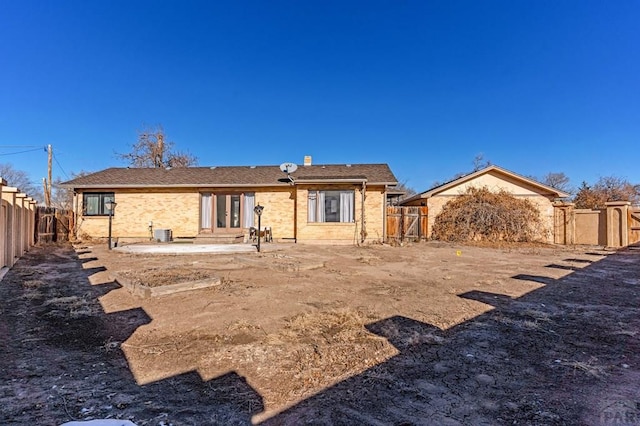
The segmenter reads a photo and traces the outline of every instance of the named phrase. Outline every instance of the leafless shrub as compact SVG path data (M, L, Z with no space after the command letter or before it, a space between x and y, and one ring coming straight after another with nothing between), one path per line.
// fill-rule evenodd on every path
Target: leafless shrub
M526 199L520 199L505 191L493 192L486 187L480 188L471 187L464 193L445 204L441 213L436 217L433 228L433 239L456 242L466 241L515 242L529 242L540 238L542 226L539 211L532 202Z

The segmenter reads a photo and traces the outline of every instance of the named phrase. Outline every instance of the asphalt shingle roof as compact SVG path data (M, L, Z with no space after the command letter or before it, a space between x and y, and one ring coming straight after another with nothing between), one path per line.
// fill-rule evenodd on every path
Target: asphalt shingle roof
M62 183L63 186L73 188L97 188L140 187L237 186L271 186L288 185L290 182L278 166L221 166L219 167L194 167L165 169L161 168L110 168ZM366 179L368 184L384 184L395 185L397 180L387 164L354 164L352 165L323 165L299 166L297 170L289 175L295 180L325 180L330 181L356 179Z

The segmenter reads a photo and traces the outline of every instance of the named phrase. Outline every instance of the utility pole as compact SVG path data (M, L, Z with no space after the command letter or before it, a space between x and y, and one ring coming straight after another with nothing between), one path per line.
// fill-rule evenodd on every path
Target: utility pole
M52 146L50 143L48 146L48 181L45 185L45 203L46 207L51 207L51 199L52 177L52 157L53 155L52 150Z
M50 199L48 195L47 185L46 178L42 178L43 188L43 189L45 204L46 207L50 207Z

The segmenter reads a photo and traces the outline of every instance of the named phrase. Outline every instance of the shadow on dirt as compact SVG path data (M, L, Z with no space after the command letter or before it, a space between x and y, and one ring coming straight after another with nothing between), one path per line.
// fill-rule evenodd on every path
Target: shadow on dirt
M410 318L395 316L367 325L369 331L387 339L401 352L387 361L339 383L266 420L262 424L481 424L599 424L612 416L632 414L640 399L637 388L640 360L640 296L637 279L640 274L640 252L626 250L592 262L588 259L570 259L587 265L558 280L549 277L521 274L511 278L538 282L546 285L517 299L480 291L467 292L458 296L493 306L493 310L445 331ZM116 282L92 287L86 278L95 271L82 269L82 261L69 247L58 247L54 257L48 252L51 248L33 250L16 264L0 284L0 376L0 424L58 424L74 419L109 418L130 419L139 425L248 424L264 410L262 397L235 371L205 382L193 371L142 386L137 385L119 345L137 329L151 320L140 308L105 315L97 298L120 286ZM74 264L51 280L48 266L62 257Z
M119 345L138 328L150 322L150 317L140 308L105 314L97 298L121 286L114 282L93 286L87 281L90 275L105 268L82 269L83 262L69 246L34 248L10 270L0 284L0 312L3 318L0 332L0 424L60 424L67 421L100 418L130 419L140 426L164 424L169 417L180 419L180 424L250 424L252 416L264 410L262 399L247 383L244 377L232 372L205 382L196 372L189 372L144 386L137 385ZM60 263L61 258L69 265L51 279L51 263ZM55 250L55 256L51 256L50 250Z
M265 425L310 423L317 424L513 424L556 425L607 424L616 418L639 418L640 392L637 387L640 362L640 295L637 284L625 284L625 280L640 277L640 253L625 250L595 261L587 259L570 259L587 265L560 279L522 274L512 277L547 284L517 299L479 291L465 293L459 296L494 306L493 310L443 332L434 327L408 318L397 316L368 325L367 330L386 338L400 351L399 355L358 375L348 379L264 421ZM628 407L616 411L610 407Z

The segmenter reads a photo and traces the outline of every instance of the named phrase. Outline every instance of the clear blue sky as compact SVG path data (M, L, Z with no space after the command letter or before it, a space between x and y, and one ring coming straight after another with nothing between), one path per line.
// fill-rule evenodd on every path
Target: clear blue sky
M46 174L47 155L39 146L54 145L54 175L64 180L73 173L126 165L113 154L128 151L143 126L162 124L169 139L199 158L199 165L260 165L302 161L304 155L312 155L315 164L387 162L400 180L419 191L471 168L473 159L480 152L491 162L521 174L542 176L549 172L566 172L574 186L612 174L640 184L640 0L521 0L257 1L57 1L0 0L0 161L27 172L37 185Z

